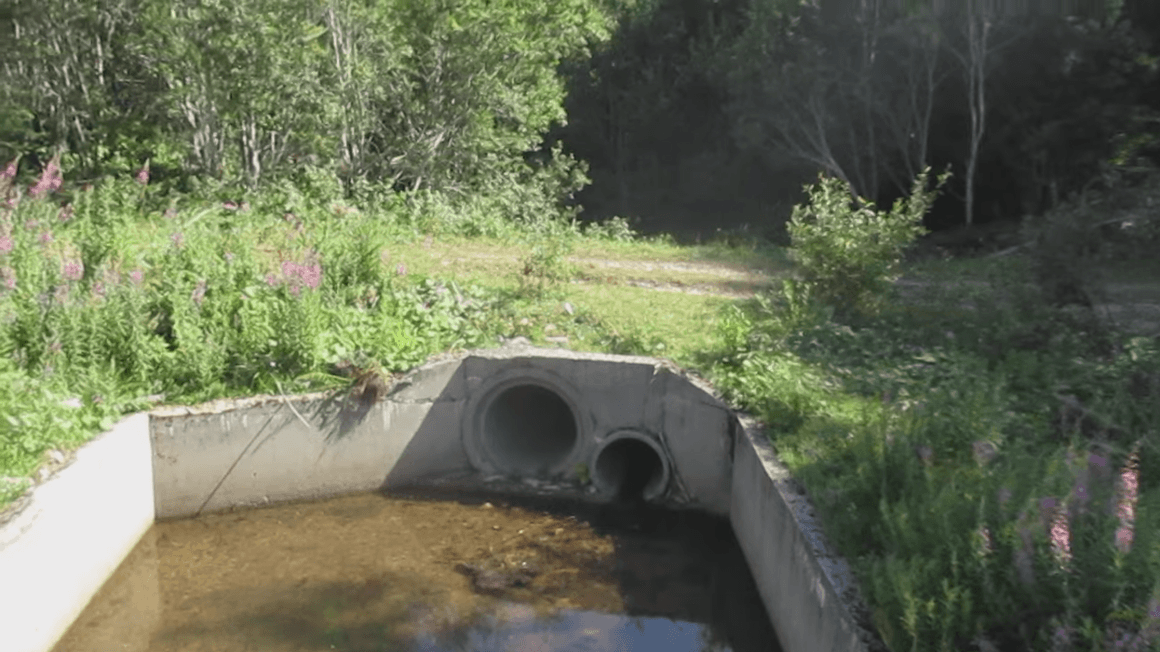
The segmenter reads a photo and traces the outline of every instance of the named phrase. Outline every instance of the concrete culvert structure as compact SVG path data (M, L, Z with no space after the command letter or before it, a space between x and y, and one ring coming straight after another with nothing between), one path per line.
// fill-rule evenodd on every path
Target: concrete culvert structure
M662 497L668 487L670 470L664 451L654 439L643 434L631 431L621 431L607 438L597 450L591 468L592 481L600 492L619 500L632 502L640 499L652 501Z
M547 473L565 462L577 444L578 430L575 416L567 401L554 391L538 384L524 383L502 389L483 407L482 432L482 444L496 466L506 472Z
M296 500L313 500L346 493L423 488L495 492L604 502L619 497L728 517L783 648L789 652L884 650L875 633L864 628L869 619L848 566L828 545L809 499L779 460L761 424L733 411L709 386L665 361L512 345L445 356L413 370L352 420L344 417L345 404L328 393L224 399L195 406L167 406L130 417L77 452L76 462L34 490L27 504L0 525L0 577L12 590L0 593L0 622L6 652L48 652L154 521ZM147 580L138 595L158 590L156 581Z

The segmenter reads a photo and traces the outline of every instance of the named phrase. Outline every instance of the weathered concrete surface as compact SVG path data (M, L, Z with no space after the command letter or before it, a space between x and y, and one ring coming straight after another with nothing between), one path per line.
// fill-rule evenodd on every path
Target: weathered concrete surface
M148 415L140 412L121 421L114 428L78 450L74 462L33 491L31 502L0 530L0 644L6 652L42 652L49 651L154 521Z
M782 647L788 652L877 651L886 649L875 633L862 626L864 609L850 569L844 560L831 551L814 516L808 499L792 480L790 474L778 460L765 434L751 420L746 420L734 454L731 519L735 535L744 553Z
M156 512L158 518L176 518L235 507L323 497L379 489L399 462L407 475L468 468L457 431L459 416L454 408L431 400L387 400L367 405L338 396L313 395L293 397L262 397L226 406L224 411L206 413L199 409L175 408L152 412Z
M538 483L573 483L580 490L578 465L588 464L602 437L621 429L653 433L664 454L671 482L661 495L661 502L727 515L734 432L728 407L705 389L655 359L581 353L517 345L495 350L470 352L422 366L401 379L381 402L366 405L340 396L263 397L157 410L152 413L156 510L158 518L174 518L223 509L377 489L428 484L477 486L480 478L506 476ZM576 424L576 441L543 465L504 458L504 451L484 437L483 417L491 402L507 388L529 385L546 389L562 399Z

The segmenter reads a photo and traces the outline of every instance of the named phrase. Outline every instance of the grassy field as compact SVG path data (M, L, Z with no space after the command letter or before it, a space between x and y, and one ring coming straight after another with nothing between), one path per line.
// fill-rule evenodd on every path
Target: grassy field
M319 205L290 216L255 205L205 204L162 215L139 211L129 183L79 197L73 213L30 198L0 215L0 440L0 509L13 501L80 445L130 410L237 395L339 388L349 381L335 371L343 362L400 373L438 352L496 345L501 339L524 335L540 345L664 357L697 371L765 423L779 454L812 495L827 532L855 569L884 640L895 650L1149 650L1160 644L1160 354L1156 337L1110 330L1081 314L1049 307L1027 282L1026 260L1017 257L926 262L909 266L882 315L837 322L824 311L793 308L779 284L796 273L785 250L755 241L678 246L665 239L640 239L613 224L586 232L565 225L544 229L493 228L490 238L464 238L425 215ZM1108 267L1117 282L1140 284L1147 265ZM1156 300L1146 279L1137 298Z

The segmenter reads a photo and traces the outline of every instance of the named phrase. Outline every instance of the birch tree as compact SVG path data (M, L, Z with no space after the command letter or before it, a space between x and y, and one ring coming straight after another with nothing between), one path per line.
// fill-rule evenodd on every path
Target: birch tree
M941 18L942 31L947 35L948 50L958 63L964 75L970 126L970 130L965 168L965 225L972 225L975 218L976 183L980 148L986 133L987 119L987 79L997 53L1022 36L1018 30L1003 30L1009 33L1001 34L1000 28L1013 27L1012 15L1003 12L1001 4L994 0L965 0L960 11L951 11Z

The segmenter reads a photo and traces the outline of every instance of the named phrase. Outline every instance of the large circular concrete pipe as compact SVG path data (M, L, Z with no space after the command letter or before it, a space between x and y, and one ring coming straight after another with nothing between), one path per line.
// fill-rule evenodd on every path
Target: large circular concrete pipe
M508 473L529 474L545 473L559 467L572 453L579 438L576 418L568 402L553 390L536 383L517 383L499 391L483 406L481 423L480 442L490 459L498 469Z
M591 479L598 490L606 495L615 497L619 500L634 501L642 498L648 502L662 497L668 487L670 472L668 461L660 445L651 437L635 431L625 430L616 432L603 439L595 452L591 466Z

